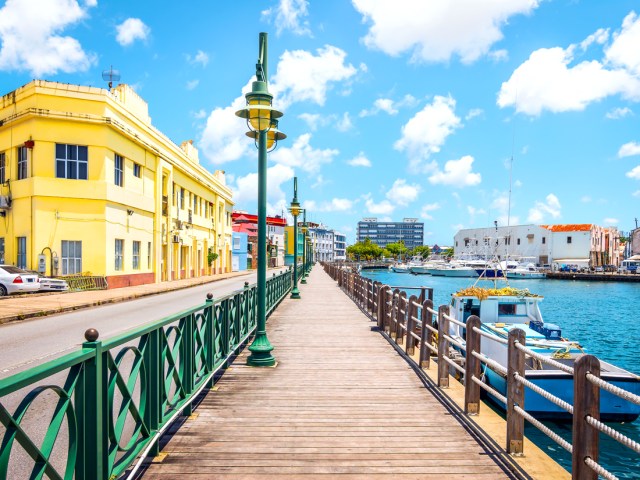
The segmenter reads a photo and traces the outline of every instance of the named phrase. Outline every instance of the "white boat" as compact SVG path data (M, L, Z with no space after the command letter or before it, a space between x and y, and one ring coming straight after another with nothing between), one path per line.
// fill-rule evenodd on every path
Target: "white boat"
M406 264L394 264L389 267L389 268L392 272L399 273L411 273L410 266Z
M526 347L538 353L570 366L585 353L577 342L563 338L560 326L543 322L539 306L544 297L529 293L526 289L503 288L499 289L485 289L474 286L454 293L450 306L450 316L464 324L472 314L481 318L481 329L489 338L482 337L481 354L507 368L507 344L491 341L491 337L504 340L508 338L509 331L516 328L523 330L526 337ZM573 376L544 362L527 357L525 363L525 378L568 403L573 403ZM640 414L640 406L601 389L600 398L600 416L605 421L634 421ZM527 387L525 391L525 409L533 415L542 418L562 419L568 416L567 412ZM601 378L636 395L640 395L640 377L601 360ZM488 366L485 371L486 381L501 394L505 394L507 386L505 376ZM450 322L449 334L463 346L466 342L466 329ZM506 408L498 399L491 397L501 407Z
M546 278L546 273L541 271L532 263L529 263L525 265L520 265L512 269L506 271L507 278L512 279L535 279Z
M475 268L470 266L458 265L451 265L441 269L439 273L443 276L448 277L477 277L478 275Z

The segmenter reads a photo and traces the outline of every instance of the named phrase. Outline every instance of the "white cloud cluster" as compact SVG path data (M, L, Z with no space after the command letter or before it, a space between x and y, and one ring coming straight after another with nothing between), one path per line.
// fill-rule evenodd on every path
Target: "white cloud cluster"
M632 179L640 180L640 165L638 166L637 166L630 171L626 173L626 176Z
M406 179L396 179L391 188L386 194L386 198L400 206L406 206L417 198L421 190L420 184L407 184Z
M205 68L209 61L209 55L205 52L201 50L198 50L196 54L192 57L191 55L187 55L187 61L194 64L200 64L203 68L204 66Z
M319 203L315 201L311 200L303 202L303 207L309 211L316 212L344 212L349 211L352 209L354 202L351 200L344 198L334 198L330 201L326 201Z
M572 45L565 49L559 47L539 49L533 52L528 59L515 70L508 81L502 84L498 97L497 103L500 107L515 106L516 111L533 116L540 115L544 109L553 112L582 111L591 103L616 94L633 101L640 101L640 49L636 47L640 42L640 19L633 11L624 20L621 30L613 34L611 44L605 47L602 61L593 60L585 61L572 65L578 46ZM604 43L609 37L600 31L582 43L585 48L593 43Z
M472 171L472 167L474 160L473 156L467 155L457 160L450 160L446 162L442 171L436 170L428 179L431 184L439 184L451 186L455 188L460 188L477 185L481 182L481 175Z
M384 200L376 204L372 199L370 195L365 195L365 206L368 212L373 215L389 215L394 212L396 207L392 203L387 200Z
M490 52L491 47L503 38L501 29L513 15L531 13L539 4L539 0L501 0L489 2L480 2L476 0L459 0L455 2L441 1L407 0L384 1L374 0L352 0L353 5L363 15L365 22L372 24L363 42L369 47L378 49L394 57L405 52L411 52L411 60L415 62L448 62L455 54L465 63L469 63Z
M606 118L611 119L619 119L624 118L628 116L633 115L633 111L629 108L627 107L624 107L620 108L616 108L606 113Z
M330 126L334 127L341 132L345 132L353 128L353 124L350 117L349 113L345 112L342 116L334 115L336 114L327 115L304 113L297 115L299 119L303 120L312 131L315 131L319 128Z
M429 213L441 208L440 204L436 202L437 203L426 204L422 207L421 212L421 218L425 219L426 220L433 220L433 216Z
M292 147L280 147L270 154L270 160L280 164L289 166L295 168L299 168L310 173L318 173L323 164L327 164L332 162L335 156L339 154L339 150L333 149L314 149L310 144L311 134L307 133L300 136L294 141Z
M640 143L634 142L628 142L620 147L618 153L618 157L621 158L631 156L640 155Z
M399 111L400 108L407 107L412 107L418 105L418 100L410 94L406 94L401 101L395 101L388 98L380 98L375 100L372 108L363 110L359 113L359 117L363 117L376 115L381 112L384 112L390 115L396 115Z
M262 12L262 17L268 20L274 19L276 27L277 35L280 35L284 30L288 30L297 35L311 35L308 23L304 18L308 16L308 0L280 0L277 7L268 9Z
M455 100L451 97L435 96L432 103L428 104L402 127L402 137L394 143L394 148L407 153L410 160L409 169L414 173L429 171L434 165L425 164L431 154L439 152L447 137L452 134L455 129L460 127L461 123L460 118L455 115Z
M291 180L294 176L294 172L292 168L284 165L275 165L267 169L267 214L272 215L279 214L286 209L287 202L285 193L282 189L282 184ZM238 205L256 209L258 190L258 173L251 173L242 177L238 177L234 185L232 186L234 202Z
M151 32L150 28L139 18L128 18L122 23L116 26L117 36L116 34L116 39L119 44L123 46L129 46L137 40L146 40Z
M347 161L347 164L351 166L358 167L371 167L372 165L370 160L365 156L364 152L360 152L357 156Z
M548 215L553 218L559 218L561 214L561 206L559 200L555 194L549 194L544 201L536 201L533 207L529 210L528 221L535 224L544 222Z
M36 78L44 75L55 74L60 71L68 73L87 70L97 60L95 55L84 51L78 40L69 36L62 36L61 31L87 17L89 8L96 5L96 1L86 1L83 8L76 0L51 0L44 2L17 0L8 0L0 10L0 70L8 70L27 71Z
M604 220L604 224L608 226L614 226L618 224L619 222L619 220L615 218L605 218Z

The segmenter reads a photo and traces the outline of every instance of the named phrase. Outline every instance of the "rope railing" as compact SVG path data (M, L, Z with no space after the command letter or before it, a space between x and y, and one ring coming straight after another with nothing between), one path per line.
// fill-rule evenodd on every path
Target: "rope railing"
M480 391L484 390L497 400L505 405L507 434L506 451L511 454L523 454L524 421L527 421L572 455L572 479L597 480L598 476L609 479L617 478L598 463L597 435L601 432L639 454L640 444L600 421L599 408L599 390L606 391L634 404L640 405L640 397L600 378L600 362L592 355L580 355L572 367L540 353L532 348L549 348L534 342L526 343L523 330L516 328L510 330L507 338L502 338L483 328L480 318L472 314L464 323L451 316L447 304L435 309L432 299L419 299L413 295L409 298L398 288L371 281L355 273L344 271L343 289L359 304L369 304L368 312L371 319L377 321L380 331L400 345L404 343L405 351L411 360L415 348L419 349L418 367L429 369L433 358L438 368L437 383L439 388L448 388L450 375L462 378L465 390L464 411L468 415L480 414ZM526 390L539 395L573 417L573 445L541 422L527 411L524 400ZM526 359L532 359L572 376L574 388L573 405L545 390L530 379L526 373ZM491 341L506 346L508 359L506 367L481 353L481 341ZM507 385L504 395L486 381L482 369L483 365L502 377ZM359 293L354 297L344 285L355 282L360 287ZM325 268L335 280L334 266L325 263ZM460 331L454 336L450 334L452 326Z

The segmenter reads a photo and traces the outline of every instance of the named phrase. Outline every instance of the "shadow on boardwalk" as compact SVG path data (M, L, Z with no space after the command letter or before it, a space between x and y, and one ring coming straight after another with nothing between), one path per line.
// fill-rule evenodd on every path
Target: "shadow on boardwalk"
M285 300L268 321L268 333L278 364L276 368L253 368L245 366L247 351L241 353L213 389L202 398L194 416L184 420L163 439L163 451L167 456L150 463L139 478L150 479L187 478L191 479L310 478L400 478L477 479L526 478L500 449L484 439L482 432L474 432L455 408L443 401L428 379L417 375L403 357L374 329L374 325L320 268L316 267L301 291L302 300Z

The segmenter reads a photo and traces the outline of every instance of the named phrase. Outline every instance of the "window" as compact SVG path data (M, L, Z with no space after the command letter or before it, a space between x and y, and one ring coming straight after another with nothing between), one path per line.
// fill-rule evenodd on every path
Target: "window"
M124 158L118 154L114 154L114 184L121 187L123 186L124 174Z
M5 264L5 241L4 237L0 237L0 264Z
M517 240L517 245L520 245L520 241L521 242L519 237Z
M546 237L542 237L542 244L546 244Z
M139 241L133 241L132 256L132 266L133 270L139 270L140 268L140 252L141 242Z
M179 207L180 209L184 209L185 194L185 190L186 189L182 188L180 190L180 203Z
M151 251L152 243L150 242L148 242L147 259L148 269L151 269Z
M26 241L26 237L17 237L17 257L16 266L22 269L26 269L26 258L27 250Z
M142 174L142 168L140 164L134 163L133 166L133 173L135 177L140 178L141 178Z
M84 146L60 144L56 144L56 177L70 179L87 179L88 161L88 147Z
M198 213L198 198L194 193L193 198L193 213L197 215Z
M61 243L62 257L61 255L62 263L62 275L77 274L82 272L82 241L67 241L63 240Z
M5 183L6 179L6 165L5 160L6 162L6 156L4 152L0 153L0 183Z
M233 249L235 250L239 250L240 248L240 237L235 236L233 239Z
M573 237L569 236L567 238L567 244L571 244L572 242L572 238Z
M17 180L28 178L28 149L25 147L17 147Z
M115 239L115 271L119 271L123 270L124 244L124 239Z

